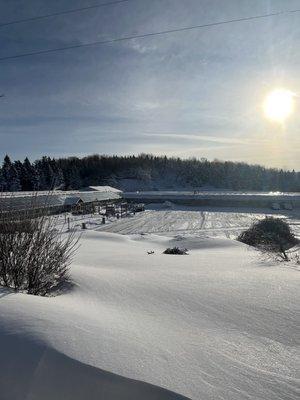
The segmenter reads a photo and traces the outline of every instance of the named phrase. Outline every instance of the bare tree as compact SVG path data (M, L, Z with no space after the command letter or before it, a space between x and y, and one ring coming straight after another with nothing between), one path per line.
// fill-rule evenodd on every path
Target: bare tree
M50 215L49 208L45 206L41 211L31 207L25 211L17 212L14 210L0 209L0 284L18 291L19 290L36 295L45 295L64 283L69 280L69 266L73 256L78 246L78 237L74 230L66 231L63 222L59 230L57 227L57 219L55 215Z

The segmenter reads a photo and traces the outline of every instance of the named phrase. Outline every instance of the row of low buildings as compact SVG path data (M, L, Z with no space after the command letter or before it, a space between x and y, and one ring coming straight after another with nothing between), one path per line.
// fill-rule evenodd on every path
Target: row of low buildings
M123 193L122 191L110 186L91 186L85 189L74 191L30 192L22 192L0 193L0 211L12 213L26 213L32 215L38 215L44 212L54 214L66 212L71 212L79 214L92 213L105 209L107 213L113 213L117 203L121 214L125 211L127 214L127 203L134 203L129 207L134 211L141 211L143 205L135 203L171 203L195 206L228 207L270 208L287 210L300 209L300 193L253 193L231 192L183 192L171 191L139 192Z
M110 186L91 186L83 190L73 191L58 191L45 192L41 191L35 192L5 192L0 194L0 211L12 214L17 213L25 213L31 215L39 215L46 211L47 213L54 214L66 212L83 213L96 212L100 210L103 206L110 207L118 203L123 203L123 192Z

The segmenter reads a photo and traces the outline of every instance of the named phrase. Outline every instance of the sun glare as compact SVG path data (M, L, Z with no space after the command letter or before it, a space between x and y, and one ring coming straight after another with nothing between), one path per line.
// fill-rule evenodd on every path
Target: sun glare
M264 107L263 105L265 116L269 119L276 122L284 122L289 115L293 112L294 106L294 95L291 91L283 89L276 89L268 94L264 102Z

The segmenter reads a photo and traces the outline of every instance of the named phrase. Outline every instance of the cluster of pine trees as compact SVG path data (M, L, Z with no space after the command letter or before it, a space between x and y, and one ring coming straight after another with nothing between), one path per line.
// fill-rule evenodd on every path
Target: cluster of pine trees
M35 161L32 165L27 156L23 162L19 161L19 160L12 162L9 156L6 155L3 162L2 167L0 170L0 190L12 192L15 191L25 191L48 190L52 188L64 188L64 178L62 170L59 167L55 159L52 159L48 157L44 157L40 160Z
M133 179L143 183L143 187L156 188L163 188L165 181L165 189L172 182L174 187L192 187L199 188L205 186L217 188L239 190L295 191L300 191L300 172L286 171L281 169L267 168L257 165L250 165L245 163L203 159L184 159L142 154L137 156L116 156L94 155L81 158L73 157L56 159L44 157L31 163L27 157L24 161L11 161L9 156L5 156L0 172L0 187L2 191L41 190L47 190L55 188L66 189L77 189L91 185L109 184L116 187L122 187L123 179Z

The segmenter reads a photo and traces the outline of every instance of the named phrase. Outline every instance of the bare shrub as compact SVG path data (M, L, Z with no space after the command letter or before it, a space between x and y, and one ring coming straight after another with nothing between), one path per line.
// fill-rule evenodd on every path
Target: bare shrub
M43 211L38 213L38 217L32 218L32 210L18 214L15 212L11 213L6 210L0 210L0 284L18 291L23 291L29 294L44 296L49 293L55 288L66 282L69 278L68 270L73 255L77 247L78 239L74 231L66 231L62 225L58 230L56 224L56 216L49 215L49 211L46 207Z
M167 248L163 253L163 254L178 255L185 255L189 254L186 252L189 250L185 249L181 249L177 247L172 247L174 248Z
M287 250L294 246L299 242L291 230L287 222L279 218L267 217L264 219L256 222L248 229L240 234L237 240L244 243L258 248L264 251L272 252L278 254L280 258L286 261L289 261Z

